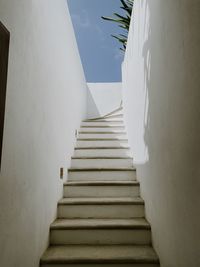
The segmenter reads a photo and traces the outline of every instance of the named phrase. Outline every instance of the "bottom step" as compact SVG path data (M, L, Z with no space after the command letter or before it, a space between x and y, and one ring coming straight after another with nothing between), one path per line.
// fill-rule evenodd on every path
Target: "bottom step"
M155 267L159 267L159 261L157 256L153 249L149 246L142 246L120 245L115 245L109 246L101 245L103 246L73 245L68 245L66 246L54 246L49 248L44 254L41 260L41 267L81 267L85 266L92 267L101 267L99 266L108 267Z

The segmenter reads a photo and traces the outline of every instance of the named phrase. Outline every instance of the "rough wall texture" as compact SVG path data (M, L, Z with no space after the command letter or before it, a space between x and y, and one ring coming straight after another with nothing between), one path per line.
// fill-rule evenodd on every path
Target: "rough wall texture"
M66 169L69 165L75 138L75 129L80 126L80 122L86 115L86 85L67 5L65 0L21 0L17 1L7 0L0 0L0 19L10 32L10 48L8 78L6 110L4 133L2 166L0 180L0 266L5 267L38 267L39 259L48 243L48 236L49 226L56 214L57 200L61 197L62 189L62 182L59 178L59 169L62 165Z
M123 95L126 121L130 144L134 154L134 158L138 173L138 178L141 182L142 194L146 202L146 208L147 216L152 225L154 245L160 257L162 267L195 267L200 266L200 255L199 251L200 245L200 214L199 210L200 202L200 143L199 139L200 133L200 107L199 103L200 95L200 55L199 51L200 35L200 0L179 0L175 1L169 0L165 1L157 0L141 0L135 1L134 16L132 22L127 51L123 67Z

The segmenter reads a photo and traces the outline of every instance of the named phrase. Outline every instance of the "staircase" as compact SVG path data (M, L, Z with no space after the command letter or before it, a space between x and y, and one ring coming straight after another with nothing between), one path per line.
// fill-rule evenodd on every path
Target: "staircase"
M144 202L140 196L140 187L139 183L136 179L136 171L133 165L133 159L131 158L123 122L122 108L102 118L84 121L81 126L74 154L72 158L71 167L68 171L68 180L64 187L64 198L58 202L58 219L50 226L50 246L41 258L41 267L142 267L159 267L159 260L151 245L151 228L149 224L145 219Z

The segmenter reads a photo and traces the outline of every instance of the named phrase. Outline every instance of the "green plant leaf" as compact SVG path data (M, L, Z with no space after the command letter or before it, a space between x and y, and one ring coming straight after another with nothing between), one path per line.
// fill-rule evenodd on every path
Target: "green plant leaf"
M119 27L123 29L124 33L119 34L118 36L116 35L110 35L114 38L119 41L122 46L121 48L120 46L120 50L125 51L127 43L128 35L132 13L133 6L134 2L134 0L120 0L120 1L122 5L120 8L126 13L123 15L116 13L112 14L115 16L113 17L108 17L102 16L102 19L112 22L117 23Z

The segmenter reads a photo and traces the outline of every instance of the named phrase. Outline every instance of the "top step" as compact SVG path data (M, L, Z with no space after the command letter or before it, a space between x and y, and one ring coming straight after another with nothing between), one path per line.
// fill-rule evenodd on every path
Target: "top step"
M86 121L95 121L102 120L111 119L118 120L123 119L123 109L124 108L120 107L116 109L115 110L104 115L99 117L88 118Z
M125 128L123 125L111 125L107 126L109 125L104 126L106 125L100 126L94 125L92 125L87 126L81 126L80 130L78 131L82 133L83 132L99 132L97 133L101 132L103 133L113 132L111 133L123 132Z
M109 117L115 115L122 114L123 116L123 109L124 108L120 107L116 109L111 112L108 113L101 117L96 118L96 119ZM95 119L94 117L93 119Z
M108 120L123 120L123 114L117 114L115 115L109 115L111 116L97 118L84 120L85 123L86 121L89 122L97 121Z
M123 121L121 120L98 120L98 121L96 120L94 121L83 121L81 125L82 126L112 126L119 125L119 126L123 125Z
M105 116L104 118L123 118L124 117L123 113L120 112L112 115Z

